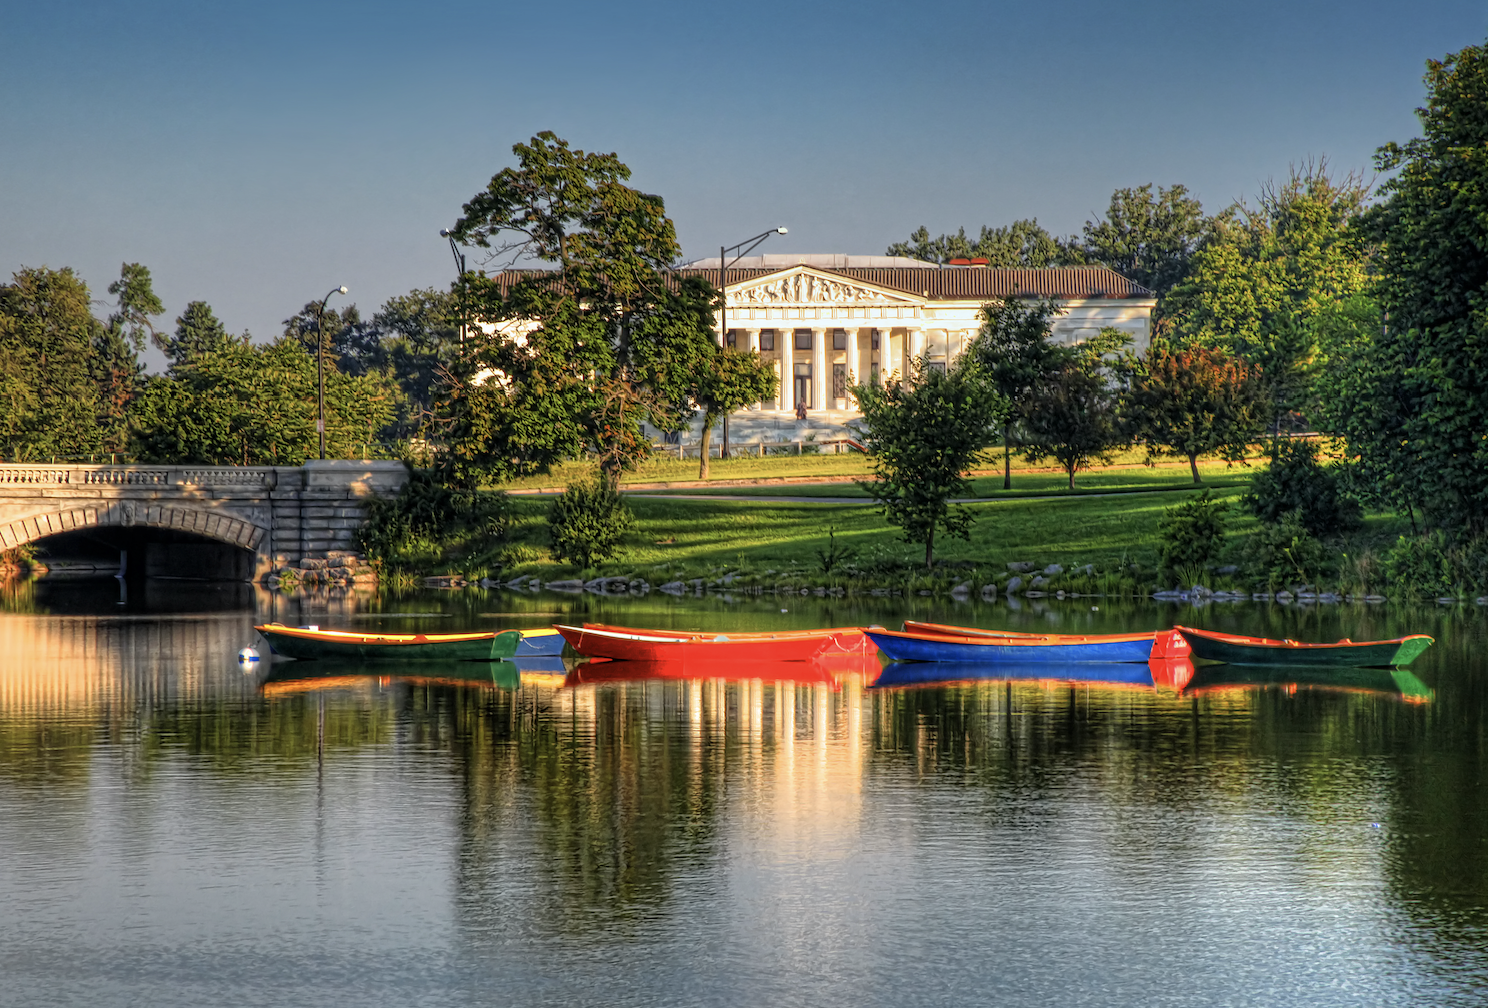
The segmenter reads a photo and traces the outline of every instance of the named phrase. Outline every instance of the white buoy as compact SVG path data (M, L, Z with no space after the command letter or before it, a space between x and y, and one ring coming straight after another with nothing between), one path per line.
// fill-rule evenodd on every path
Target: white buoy
M256 649L248 647L241 649L238 653L238 659L239 663L249 663L260 661L260 656Z

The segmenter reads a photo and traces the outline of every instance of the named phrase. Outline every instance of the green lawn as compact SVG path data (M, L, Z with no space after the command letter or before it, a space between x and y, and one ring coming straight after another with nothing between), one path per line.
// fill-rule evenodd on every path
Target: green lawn
M854 551L856 562L915 564L923 560L923 547L902 542L872 506L852 504L823 505L663 499L634 495L628 497L638 525L627 541L624 556L603 566L606 574L636 573L654 582L658 576L702 576L711 568L743 568L762 575L766 570L818 573L817 551L827 549L829 528L835 529L837 542ZM969 542L946 538L937 545L936 558L1002 568L1008 561L1025 560L1042 565L1057 562L1070 567L1091 563L1102 569L1126 560L1156 563L1156 528L1164 509L1181 499L1178 493L1128 497L1073 497L1067 500L1009 501L971 505L977 519ZM546 541L543 523L546 501L516 499L518 534L536 550ZM556 576L560 567L534 559L519 570ZM1232 500L1240 494L1238 486L1218 490L1216 496ZM1232 521L1235 533L1247 531L1251 520Z

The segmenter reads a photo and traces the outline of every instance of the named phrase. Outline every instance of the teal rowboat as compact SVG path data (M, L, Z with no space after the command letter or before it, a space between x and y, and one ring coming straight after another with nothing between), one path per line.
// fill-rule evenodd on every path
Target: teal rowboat
M1367 693L1395 696L1409 703L1427 703L1433 698L1433 690L1407 669L1359 667L1339 668L1322 668L1315 666L1250 666L1213 664L1199 667L1181 691L1184 696L1239 689L1271 688L1292 691L1299 689Z
M385 661L498 661L512 658L522 639L519 631L428 634L386 634L290 627L274 623L254 627L265 637L275 655L303 660L326 659L351 659Z
M1190 644L1193 659L1237 665L1270 666L1301 666L1318 668L1402 667L1408 665L1435 641L1431 636L1413 635L1393 640L1356 642L1346 639L1333 643L1308 643L1291 640L1249 637L1176 626L1175 630Z

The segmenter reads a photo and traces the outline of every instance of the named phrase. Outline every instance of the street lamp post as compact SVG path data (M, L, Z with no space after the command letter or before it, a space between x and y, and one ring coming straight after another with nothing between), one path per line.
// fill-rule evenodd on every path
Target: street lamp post
M326 457L325 392L324 364L326 351L324 328L324 317L326 305L330 297L336 294L346 294L349 288L340 286L328 292L320 303L317 315L318 343L317 365L318 385L318 413L317 426L319 441L319 458L323 461Z
M754 249L771 235L788 233L788 229L782 226L762 233L730 247L720 247L719 266L720 320L721 345L727 347L726 273L727 268ZM725 413L722 422L721 458L728 458L730 453L730 443L729 415ZM728 253L735 250L739 250L732 260L725 259Z
M441 237L445 237L448 241L457 271L457 282L462 279L466 271L466 257L459 249L456 237L452 229L441 229L439 233ZM464 312L462 303L460 313L460 340L463 345L466 335L466 326Z

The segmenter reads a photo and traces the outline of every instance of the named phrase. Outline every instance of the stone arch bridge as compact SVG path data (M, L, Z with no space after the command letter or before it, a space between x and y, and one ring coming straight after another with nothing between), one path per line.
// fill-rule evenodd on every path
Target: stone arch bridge
M88 538L124 550L130 543L154 552L150 572L188 576L258 579L276 568L354 548L354 536L370 498L395 495L407 479L407 468L395 461L316 460L299 467L263 467L48 464L0 464L0 550L57 537Z

